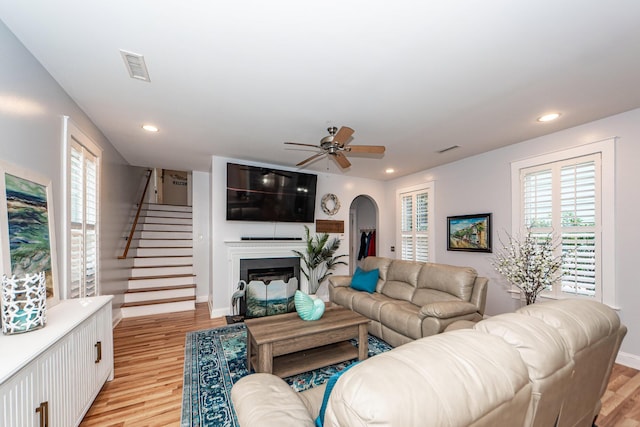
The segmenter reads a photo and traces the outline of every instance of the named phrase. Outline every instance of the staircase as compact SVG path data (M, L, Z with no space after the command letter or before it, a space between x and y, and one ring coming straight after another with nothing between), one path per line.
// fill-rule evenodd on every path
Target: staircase
M152 204L144 204L141 211L137 229L132 240L132 247L134 252L133 265L128 282L128 288L124 296L124 303L121 308L123 318L182 311L195 310L196 288L193 269L192 226L192 207Z

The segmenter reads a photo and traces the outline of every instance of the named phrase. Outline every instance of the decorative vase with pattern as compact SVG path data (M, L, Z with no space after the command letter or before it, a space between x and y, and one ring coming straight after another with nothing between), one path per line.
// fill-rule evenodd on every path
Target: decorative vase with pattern
M5 335L24 333L44 327L46 322L46 281L44 272L34 274L27 274L23 277L19 277L14 276L10 277L4 276L2 280L1 303L2 330Z

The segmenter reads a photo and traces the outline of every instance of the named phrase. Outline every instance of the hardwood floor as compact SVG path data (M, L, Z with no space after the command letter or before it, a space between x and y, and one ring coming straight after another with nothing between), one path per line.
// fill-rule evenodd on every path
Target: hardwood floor
M114 329L115 377L113 381L106 383L82 422L80 427L97 426L104 427L141 426L180 426L185 334L190 331L226 325L224 318L209 319L207 304L196 304L196 311L125 319ZM598 427L640 427L640 372L620 365L615 365L608 388L602 400L602 409L597 421Z
M114 330L114 354L115 376L113 381L106 383L81 424L83 426L179 426L181 414L185 332L221 326L227 324L224 318L210 319L207 304L196 304L195 311L123 319Z

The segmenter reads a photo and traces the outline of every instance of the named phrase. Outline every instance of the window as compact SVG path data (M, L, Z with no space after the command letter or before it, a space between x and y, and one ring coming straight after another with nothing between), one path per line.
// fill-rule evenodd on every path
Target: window
M398 197L399 217L399 238L397 245L400 249L400 259L405 260L428 262L434 262L432 246L434 240L433 237L432 227L430 227L430 218L433 218L433 183L399 190L397 195Z
M613 195L614 139L611 139L511 164L514 195L513 234L522 236L529 230L541 239L552 234L556 242L556 253L564 256L561 279L541 295L553 298L580 297L589 298L615 305L614 272L613 268L614 256Z
M67 222L68 226L67 239L67 266L66 270L67 298L80 298L98 295L98 243L99 235L98 230L99 200L98 196L99 182L99 173L101 149L67 119L66 125L67 133Z

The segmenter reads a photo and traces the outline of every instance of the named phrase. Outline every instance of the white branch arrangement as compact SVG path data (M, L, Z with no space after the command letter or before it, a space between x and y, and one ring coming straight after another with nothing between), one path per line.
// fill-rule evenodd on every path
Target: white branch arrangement
M507 233L509 243L505 244L500 238L502 249L498 251L492 263L496 271L506 278L510 283L520 289L525 298L526 304L533 304L541 292L550 288L559 278L558 272L562 266L563 256L554 254L559 244L555 242L551 232L546 236L533 235L529 228L525 238L521 240L516 239Z

